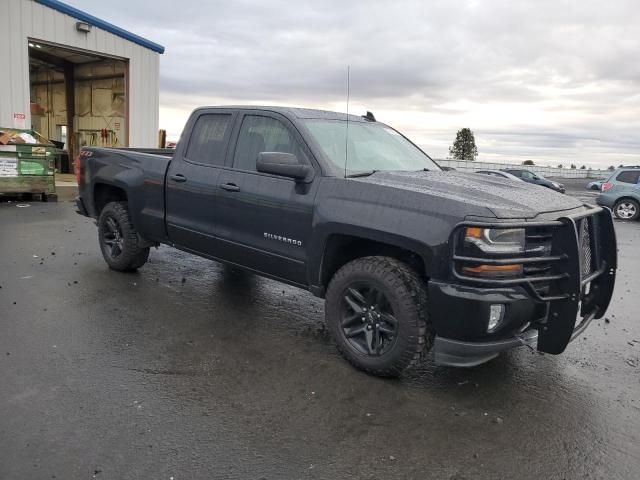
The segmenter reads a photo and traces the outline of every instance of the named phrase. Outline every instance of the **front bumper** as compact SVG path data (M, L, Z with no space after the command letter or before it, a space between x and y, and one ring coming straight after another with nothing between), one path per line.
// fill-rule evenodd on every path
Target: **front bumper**
M538 332L534 329L530 329L520 335L514 336L501 340L497 340L485 342L468 342L457 340L449 339L437 336L435 337L433 349L435 362L438 365L457 367L471 367L479 365L488 361L496 357L500 353L506 350L526 345L534 348L536 342L538 337Z
M535 225L550 227L553 233L551 254L543 260L553 266L547 274L505 279L482 279L461 274L457 268L458 263L475 262L493 262L498 265L501 260L471 258L457 255L455 235L452 240L452 275L455 280L450 283L433 281L429 283L431 317L436 334L434 352L437 364L460 366L473 366L494 358L499 352L521 345L535 345L539 351L554 354L562 353L570 341L582 332L594 318L602 318L612 297L617 265L615 233L610 211L596 207L576 214L566 216L551 222L540 222ZM492 304L504 304L504 316L493 332L488 332L489 309ZM528 228L531 224L521 222L504 224L473 223L474 226L490 227ZM543 259L529 256L508 261L526 264L540 264ZM587 261L582 252L589 245L589 256ZM463 222L460 227L470 226L472 222ZM590 228L588 236L583 233L583 228ZM547 285L543 291L537 286L542 284Z

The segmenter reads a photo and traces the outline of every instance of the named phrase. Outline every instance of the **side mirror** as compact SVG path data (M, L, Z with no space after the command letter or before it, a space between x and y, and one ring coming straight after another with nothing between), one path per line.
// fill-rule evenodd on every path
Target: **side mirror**
M265 173L287 177L300 181L306 179L312 172L312 168L307 165L300 164L296 156L290 153L274 152L259 152L255 168L258 172Z

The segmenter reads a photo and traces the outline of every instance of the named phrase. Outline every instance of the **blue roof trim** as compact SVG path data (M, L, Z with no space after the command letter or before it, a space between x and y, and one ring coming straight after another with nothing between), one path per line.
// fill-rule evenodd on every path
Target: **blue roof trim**
M134 34L114 25L57 0L34 0L35 2L51 8L102 29L120 37L147 48L160 54L164 53L165 47Z

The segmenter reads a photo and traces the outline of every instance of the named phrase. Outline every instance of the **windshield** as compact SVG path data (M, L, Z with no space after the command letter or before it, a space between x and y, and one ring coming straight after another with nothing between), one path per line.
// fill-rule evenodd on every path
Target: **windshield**
M348 157L347 172L362 172L376 170L393 170L416 171L425 169L438 171L442 169L428 156L396 131L382 124L358 122L348 122L348 146L346 142L347 128L346 122L341 120L311 119L305 121L305 124L325 154L335 166L342 170L345 169L345 154L348 147Z

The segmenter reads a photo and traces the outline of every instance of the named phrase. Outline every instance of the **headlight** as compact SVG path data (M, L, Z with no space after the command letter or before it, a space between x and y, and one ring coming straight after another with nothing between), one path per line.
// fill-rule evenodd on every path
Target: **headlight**
M466 227L464 241L468 245L472 245L478 248L482 253L490 255L517 254L523 253L525 249L525 229L506 229L492 228Z
M525 250L525 229L511 229L468 227L464 231L464 252L466 256L479 258L486 257L492 258L524 254ZM523 264L481 264L464 266L462 270L466 273L476 276L483 276L498 277L523 275Z

